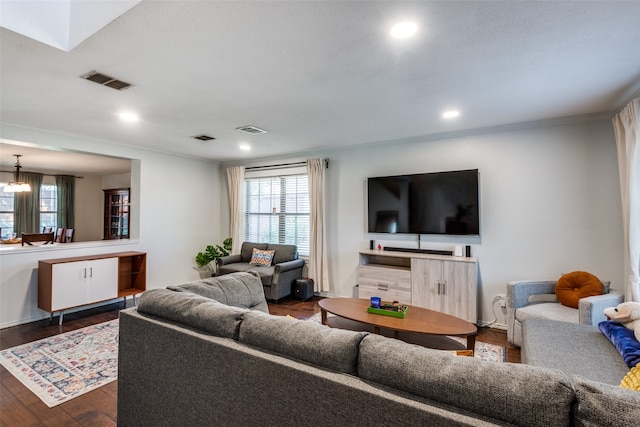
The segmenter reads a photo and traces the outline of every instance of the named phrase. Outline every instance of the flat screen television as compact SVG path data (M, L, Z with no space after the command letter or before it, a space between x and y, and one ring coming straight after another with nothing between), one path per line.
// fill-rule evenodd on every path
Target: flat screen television
M368 232L373 233L442 234L447 235L479 235L479 208L478 169L467 170L368 178Z

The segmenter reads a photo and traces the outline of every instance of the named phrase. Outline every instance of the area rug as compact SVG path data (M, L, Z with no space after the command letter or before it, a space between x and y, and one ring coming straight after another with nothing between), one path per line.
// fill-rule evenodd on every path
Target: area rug
M476 340L474 352L474 357L478 358L485 361L494 362L506 362L506 351L505 347L497 345L481 342ZM321 316L319 312L307 319L307 320L311 321L320 322L321 320ZM448 337L465 345L466 345L466 338L458 337Z
M117 379L118 341L118 332L119 324L118 319L94 325L1 351L0 356L0 363L50 408L111 382Z

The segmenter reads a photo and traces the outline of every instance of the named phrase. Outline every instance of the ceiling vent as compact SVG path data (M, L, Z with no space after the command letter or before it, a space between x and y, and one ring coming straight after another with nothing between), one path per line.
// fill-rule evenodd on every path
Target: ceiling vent
M192 138L197 139L203 141L208 141L213 140L216 138L207 135L201 134L203 135L197 135L192 137Z
M249 126L243 126L235 129L253 135L266 133L268 132L264 130L256 127L248 125Z
M123 90L128 88L133 85L98 72L94 70L89 72L80 76L82 78L99 84L105 86L118 90Z

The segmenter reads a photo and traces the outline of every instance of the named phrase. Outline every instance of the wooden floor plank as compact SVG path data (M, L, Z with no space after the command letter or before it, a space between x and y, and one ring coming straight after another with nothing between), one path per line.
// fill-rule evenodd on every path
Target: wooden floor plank
M48 408L45 404L8 372L4 367L0 366L0 427L46 426L50 427L65 426L115 426L117 418L117 380L93 391L52 408ZM118 318L119 311L124 307L121 302L65 315L65 321L61 327L57 325L57 316L51 324L48 319L3 329L0 333L0 349L4 349ZM289 298L284 299L276 303L268 303L271 314L283 316L289 315L301 319L307 319L320 312L317 302L321 299L316 297L304 302ZM520 364L520 349L507 344L506 331L487 328L478 328L477 340L507 347L507 361Z

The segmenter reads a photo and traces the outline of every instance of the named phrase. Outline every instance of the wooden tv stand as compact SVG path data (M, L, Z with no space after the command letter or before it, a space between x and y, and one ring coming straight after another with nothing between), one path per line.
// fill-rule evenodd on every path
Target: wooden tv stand
M477 258L377 250L366 250L359 253L360 260L357 273L359 298L381 297L385 301L398 301L405 304L422 307L455 316L477 324Z
M59 325L63 322L64 310L118 298L122 298L126 301L126 296L132 296L135 304L135 295L143 292L146 288L146 252L124 252L45 260L39 260L38 277L38 307L51 313L51 320L55 311L60 311Z

